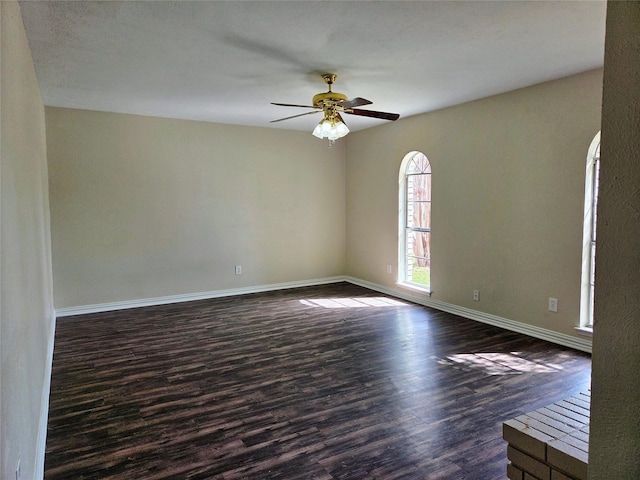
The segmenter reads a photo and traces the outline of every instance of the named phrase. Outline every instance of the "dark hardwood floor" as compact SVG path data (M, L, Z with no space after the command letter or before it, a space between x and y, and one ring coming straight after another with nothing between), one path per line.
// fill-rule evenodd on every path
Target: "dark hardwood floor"
M501 439L502 422L589 388L590 355L392 298L346 283L63 318L57 320L45 469L45 479L401 479L489 480L506 478L506 443Z

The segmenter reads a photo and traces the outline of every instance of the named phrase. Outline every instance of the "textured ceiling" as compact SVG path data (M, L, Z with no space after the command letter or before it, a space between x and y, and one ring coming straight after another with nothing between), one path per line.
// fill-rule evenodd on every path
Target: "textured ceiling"
M309 130L320 120L315 114L270 125L270 120L306 112L302 109L272 106L270 101L309 105L314 94L327 90L319 74L331 71L339 75L334 91L370 99L374 104L363 108L400 113L403 118L603 66L605 1L464 1L282 1L121 1L21 1L21 9L45 105L201 120L234 124ZM352 131L379 125L386 121L346 115L345 119Z

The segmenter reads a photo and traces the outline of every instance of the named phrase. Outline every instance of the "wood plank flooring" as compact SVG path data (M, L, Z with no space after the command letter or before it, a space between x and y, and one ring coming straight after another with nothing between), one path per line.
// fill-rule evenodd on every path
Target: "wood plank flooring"
M62 318L57 321L45 466L46 480L66 479L408 479L489 480L506 478L506 444L501 437L502 422L589 388L590 355L402 301L346 283L330 285Z

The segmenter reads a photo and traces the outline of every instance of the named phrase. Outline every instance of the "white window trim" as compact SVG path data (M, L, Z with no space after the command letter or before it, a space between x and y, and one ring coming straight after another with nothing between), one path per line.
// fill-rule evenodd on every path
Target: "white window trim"
M584 336L591 337L593 336L593 329L592 327L588 327L584 326L586 327L575 327L575 331L579 334Z
M592 223L592 217L594 173L594 165L599 154L599 149L601 133L598 132L592 141L588 151L585 174L585 185L583 225L582 260L581 285L580 306L580 321L576 331L587 335L592 334L593 330L591 323L593 319L590 314L591 306L591 289L590 285L591 271L591 255Z
M406 170L409 163L416 154L423 153L419 151L411 151L404 156L399 169L398 190L398 206L399 204L398 214L398 275L396 283L399 286L431 295L431 284L428 288L418 284L405 281L406 277L406 207Z

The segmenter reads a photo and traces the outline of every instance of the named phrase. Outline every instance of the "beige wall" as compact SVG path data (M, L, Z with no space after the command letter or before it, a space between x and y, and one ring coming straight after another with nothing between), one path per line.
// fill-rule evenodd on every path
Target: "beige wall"
M637 480L640 476L640 183L640 49L640 2L608 2L603 99L600 193L598 211L596 275L595 322L592 381L592 408L590 438L590 457L589 480Z
M22 479L30 479L42 475L51 350L54 319L52 296L49 218L44 111L18 4L14 2L2 1L0 5L0 52L2 65L0 135L0 177L1 183L0 206L0 343L1 361L0 384L1 453L0 479L14 479L18 460L21 465Z
M601 69L354 133L331 148L306 133L54 108L46 108L50 176L55 304L61 308L264 285L345 274L396 289L397 246L398 168L405 153L419 149L428 155L434 172L432 299L572 336L579 319L584 170L588 146L600 127ZM548 312L548 297L559 298L559 313ZM472 302L473 289L480 289L481 302ZM234 275L235 264L242 264L243 275ZM394 275L386 274L386 264L394 264Z
M345 177L344 144L338 143L331 148L308 133L46 107L46 117L49 161L55 306L59 308L213 291L329 277L343 274L345 245ZM234 265L242 265L242 275L235 275Z
M349 135L347 145L347 275L395 289L397 265L398 199L398 169L405 154L413 150L423 151L431 161L433 174L432 299L573 336L579 320L585 162L590 143L600 128L602 70L596 70L427 114L404 119L395 123ZM558 313L548 312L548 297L559 298ZM480 289L480 302L472 302L473 289ZM386 264L394 264L394 274L386 274Z
M63 306L334 275L342 272L393 288L393 278L384 273L386 264L396 262L397 169L404 154L415 148L428 154L435 170L433 297L567 332L575 324L578 308L581 218L581 186L586 147L599 126L598 112L601 72L593 72L413 118L348 136L346 202L343 146L330 150L295 133L55 109L48 111L52 153L52 199L57 209L58 302ZM0 138L0 230L1 478L14 478L16 463L20 458L23 478L36 478L41 471L38 444L48 377L48 351L53 321L43 109L17 3L4 1L0 3L0 52L2 63ZM603 120L603 172L599 228L598 281L594 351L590 479L638 479L639 458L638 303L639 277L638 160L638 2L609 2ZM560 310L556 316L546 313L546 296L560 297ZM237 279L228 272L240 257L246 274ZM344 265L344 210L349 218L346 249L349 261ZM479 287L482 302L471 304L469 291ZM261 227L272 225L263 241L254 238ZM251 251L258 247L276 260L262 258ZM105 284L95 284L98 273L108 276ZM225 200L234 194L242 209ZM319 265L318 256L332 264Z

